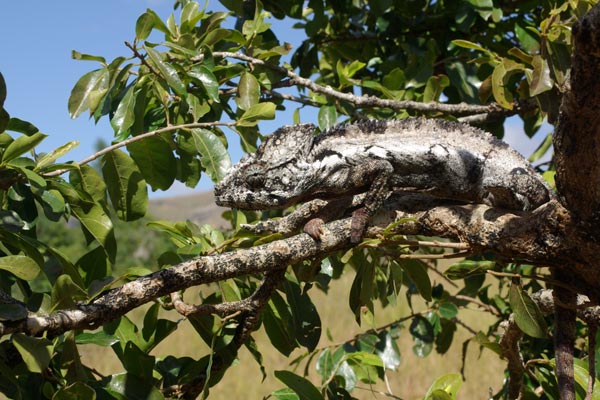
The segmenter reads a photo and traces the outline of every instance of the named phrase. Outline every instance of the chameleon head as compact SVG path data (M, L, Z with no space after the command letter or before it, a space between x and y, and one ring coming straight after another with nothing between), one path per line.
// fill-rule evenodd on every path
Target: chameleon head
M224 179L215 186L215 200L218 205L246 209L267 209L284 208L296 203L306 190L306 171L309 167L305 160L313 142L315 126L308 124L303 125L287 126L279 129L265 140L255 153L246 157L228 173Z
M305 175L302 172L303 166L293 162L289 162L273 165L260 162L246 162L237 166L220 182L214 187L215 200L218 205L244 209L271 209L284 208L295 204L304 192L305 185L301 177Z

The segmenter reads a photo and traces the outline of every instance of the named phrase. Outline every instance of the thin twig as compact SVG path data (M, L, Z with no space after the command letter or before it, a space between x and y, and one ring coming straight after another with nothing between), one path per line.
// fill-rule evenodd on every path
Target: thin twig
M137 44L137 40L134 40L133 46L130 42L125 41L125 46L132 50L134 56L140 60L142 64L146 66L153 74L159 77L161 77L160 73L154 69L155 68L146 61L146 57L141 54L138 52L136 44Z
M223 320L228 320L242 312L254 312L259 308L263 306L274 289L277 282L282 278L281 273L275 274L278 271L266 273L264 278L252 295L239 301L218 303L219 304L203 304L195 305L184 302L180 293L175 292L170 295L173 306L177 312L186 317L193 315L201 315L214 314L223 318Z
M477 305L478 306L495 315L499 316L503 315L500 312L491 306L482 302L478 299L463 295L456 295L452 298L459 300L466 301Z
M382 243L386 245L391 244L398 244L403 245L425 247L446 248L462 250L469 250L470 246L466 243L458 242L452 242L430 241L425 241L405 239L391 240L384 239Z
M455 104L439 103L435 102L425 103L413 101L403 101L386 99L382 99L372 96L357 96L353 94L338 91L328 86L326 87L318 84L308 79L301 77L292 71L282 67L244 54L232 52L214 52L212 56L223 58L233 58L253 64L263 66L286 76L296 85L308 88L314 92L323 94L329 97L348 102L358 107L377 107L393 109L397 111L410 109L414 111L427 112L437 111L452 115L467 115L487 113L514 113L514 110L506 110L497 104L483 105L472 105L464 103ZM201 54L196 58L203 58Z
M310 106L319 107L324 105L320 103L309 99L296 96L266 89L263 89L262 92L267 95L271 97L276 98L287 100Z
M161 76L160 72L156 71L153 66L149 64L145 57L138 51L137 50L137 39L133 41L133 44L129 43L130 42L125 42L125 46L129 48L133 53L133 55L141 61L143 65L145 65L152 73L160 78Z
M333 344L327 345L316 349L312 352L319 352L325 349L339 347L347 343L358 341L362 337L366 335L376 334L384 330L393 326L414 318L417 316L421 316L425 315L425 313L430 311L430 309L422 312L411 313L410 315L398 319L386 324L355 335L351 338L347 340Z
M354 389L358 389L367 391L388 397L395 400L403 400L402 398L391 393L377 390L371 387L368 388L359 386L355 386Z
M459 319L455 317L456 318L452 318L452 321L461 326L472 334L475 335L477 335L478 331L472 328L466 324L466 323Z
M459 285L454 282L454 281L450 279L439 270L438 271L437 265L435 262L429 261L424 261L425 264L428 268L431 271L445 281L446 283L455 288L459 288Z
M459 253L454 253L432 254L402 254L398 255L399 258L404 259L442 259L465 258L473 254L470 252L457 252Z
M490 270L486 270L485 272L491 275L500 277L517 278L523 278L537 280L546 282L551 284L555 286L559 286L570 290L577 293L577 289L554 279L538 275L521 274L513 273L502 272Z
M103 149L85 158L78 162L78 165L85 165L114 150L128 145L129 144L154 136L183 129L188 129L217 126L235 126L237 122L197 122L193 123L176 125L172 125L148 132L132 137ZM49 177L58 176L68 171L68 169L61 169L44 174L45 177Z
M519 328L516 323L512 314L508 320L503 322L505 331L500 340L500 345L503 351L503 355L507 360L507 367L509 375L507 391L508 389L508 399L518 399L521 397L523 381L523 376L525 369L522 355L520 351L519 342L523 336L523 332Z

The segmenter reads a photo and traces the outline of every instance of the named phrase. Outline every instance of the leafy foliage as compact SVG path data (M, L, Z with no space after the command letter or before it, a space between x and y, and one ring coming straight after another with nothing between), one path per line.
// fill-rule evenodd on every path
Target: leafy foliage
M49 313L92 301L100 293L137 276L212 252L244 248L270 240L250 235L238 227L263 217L255 212L226 212L234 230L225 231L191 222L147 221L148 188L166 191L177 181L194 188L203 173L217 183L232 165L224 125L236 133L245 152L256 150L261 121L273 119L288 107L314 107L321 131L352 118L402 118L412 113L441 118L440 111L415 111L363 106L303 86L273 66L280 66L337 91L398 101L486 104L493 101L509 112L499 115L485 127L502 137L504 117L519 112L529 137L537 131L544 117L553 121L568 72L571 48L570 25L592 5L588 1L574 0L555 6L546 1L504 2L489 0L413 2L309 0L308 4L287 0L255 2L221 1L230 12L211 12L195 1L176 0L174 13L164 22L152 9L139 16L129 54L111 60L74 51L73 58L99 64L75 83L67 106L71 117L108 118L114 131L114 146L100 152L101 170L72 162L57 162L78 144L72 141L47 154L37 154L34 149L47 137L32 124L9 115L4 106L8 85L0 78L0 289L16 300L0 303L0 320L17 322L30 313ZM500 354L497 327L513 312L520 328L528 335L520 347L525 357L532 360L527 394L540 386L549 397L556 392L552 348L547 336L548 322L527 294L542 288L536 279L510 286L504 277L485 279L489 271L513 277L538 273L540 268L474 258L452 265L440 279L438 263L414 260L414 246L389 231L380 239L372 239L347 252L290 266L266 304L259 319L274 348L284 355L300 354L292 364L317 371L317 382L289 371L275 371L275 376L285 387L272 394L277 399L351 399L358 384L374 385L403 362L397 339L401 334L413 337L413 352L420 357L447 352L461 323L461 310L476 303L498 320L469 341ZM235 335L244 315L192 315L187 320L212 351L199 360L170 356L161 360L149 352L179 327L158 314L174 307L164 298L150 306L140 324L123 315L95 331L30 337L18 332L0 341L0 391L9 398L162 398L176 388L204 377L203 395L219 381L236 356ZM371 327L377 309L406 301L411 313L333 345L322 345L322 322L310 294L326 290L350 270L355 275L348 293L348 307L361 327ZM261 285L253 277L223 280L201 296L204 306L239 301L251 295ZM101 377L81 361L78 346L84 344L111 347L123 366L124 373ZM434 377L424 399L455 399L462 381L458 374ZM277 23L270 24L270 17L291 19L303 40L290 55L291 46L277 39ZM127 259L145 241L149 255L138 260ZM263 369L261 352L250 339L245 345ZM585 364L577 362L578 385L585 387ZM278 88L299 84L297 94L278 95ZM251 63L229 56L239 51L261 62ZM531 159L538 159L551 148L548 139ZM146 224L174 244L166 247ZM419 252L440 253L439 247L420 247ZM587 349L579 348L576 356L585 357ZM504 398L502 389L493 398Z

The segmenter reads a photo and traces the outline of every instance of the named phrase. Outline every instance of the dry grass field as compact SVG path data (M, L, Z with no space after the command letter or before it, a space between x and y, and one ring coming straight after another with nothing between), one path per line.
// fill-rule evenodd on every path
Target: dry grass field
M439 355L433 352L426 358L419 358L412 352L413 340L406 328L398 341L402 359L401 365L397 371L388 371L387 375L392 393L405 400L420 399L434 380L443 374L460 372L463 342L473 335L459 327L453 345L445 355ZM267 336L261 328L254 336L263 355L268 376L263 383L260 369L247 350L242 349L239 355L239 363L230 368L223 380L211 391L210 399L218 400L233 399L262 399L283 386L274 378L273 371L289 368L289 362L302 353L297 349L289 359L277 352L270 344ZM323 328L320 347L331 345L324 332L330 331L335 343L343 342L363 330L357 324L348 306L348 296L354 273L349 269L339 281L332 282L328 296L313 288L311 295L321 317ZM458 399L486 399L491 389L496 391L502 386L504 363L488 349L480 352L478 344L472 343L469 348L465 372L466 380L458 393ZM209 223L217 226L221 224L220 214L222 210L214 205L211 192L151 201L150 212L156 219L183 220L189 218L200 224ZM160 358L170 355L198 358L207 354L208 348L187 321L182 321L177 331L155 349L152 354ZM104 374L122 372L119 361L110 348L82 346L83 362ZM492 320L489 315L477 310L463 310L458 317L475 330L485 329ZM400 304L395 309L375 310L375 326L380 326L409 314L406 304ZM384 384L371 387L362 383L352 394L359 399L390 399L379 392L387 391ZM174 312L164 312L161 317L179 321L180 316ZM143 316L143 310L135 310L128 315L134 320L140 320ZM320 382L312 364L310 379L318 386ZM190 289L186 295L186 300L195 297ZM424 305L417 302L415 307L423 309Z
M398 371L388 371L388 379L394 395L406 400L421 399L434 379L446 373L459 372L461 367L462 342L472 336L460 327L455 336L455 341L449 352L444 355L432 354L422 360L412 353L412 338L406 329L399 340L402 362ZM273 391L284 386L273 377L273 371L288 368L289 361L302 353L298 350L288 359L281 355L270 345L265 333L261 330L254 336L263 355L268 375L266 380L262 383L259 367L245 348L240 353L239 364L232 367L221 382L211 390L210 399L222 400L229 399L262 399ZM313 299L321 315L324 332L328 329L337 343L346 340L361 331L347 305L348 292L353 275L350 271L331 287L329 296L313 289ZM502 385L504 363L494 354L487 349L480 353L478 345L472 344L469 348L465 373L467 378L458 394L458 399L486 399L491 388L496 392ZM198 358L207 353L207 347L187 322L183 321L178 330L152 352L158 357L172 355ZM110 349L84 345L82 353L84 363L105 374L120 372L119 363ZM462 311L459 318L473 328L484 329L490 321L489 316L479 311ZM370 387L364 383L352 393L358 399L385 399L390 398L376 392L386 390L385 385ZM376 310L376 324L381 325L407 314L407 306L399 305L396 309ZM179 319L178 313L164 313L163 318ZM314 372L310 377L314 384L320 384L318 375ZM321 338L320 346L330 345L324 333ZM131 313L130 317L138 319L143 313L139 310Z

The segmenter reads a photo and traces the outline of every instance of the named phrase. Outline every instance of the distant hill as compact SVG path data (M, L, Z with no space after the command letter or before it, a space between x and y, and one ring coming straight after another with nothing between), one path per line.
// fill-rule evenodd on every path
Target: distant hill
M218 227L226 226L227 222L222 219L221 214L228 209L217 206L214 201L214 197L212 191L207 192L200 192L196 194L173 197L154 199L150 199L148 213L150 218L159 220L180 221L184 221L188 219L200 225L205 224L209 224Z

